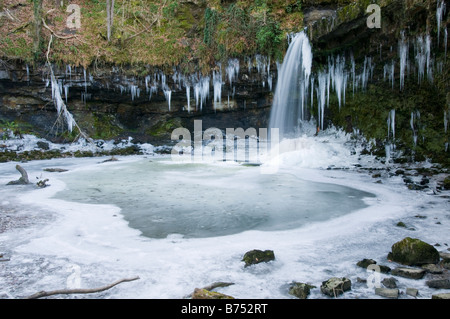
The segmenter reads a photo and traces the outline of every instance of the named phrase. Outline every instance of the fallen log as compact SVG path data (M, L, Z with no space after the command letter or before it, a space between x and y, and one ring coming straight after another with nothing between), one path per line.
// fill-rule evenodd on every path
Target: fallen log
M84 294L100 292L110 289L115 286L123 282L128 282L140 279L139 277L134 277L132 278L127 278L121 279L110 284L102 287L89 289L63 289L51 291L41 291L27 297L25 298L28 299L36 299L49 296L61 294Z
M11 181L6 185L24 185L29 184L28 174L27 174L26 170L19 165L16 165L16 169L20 172L22 176L16 181Z

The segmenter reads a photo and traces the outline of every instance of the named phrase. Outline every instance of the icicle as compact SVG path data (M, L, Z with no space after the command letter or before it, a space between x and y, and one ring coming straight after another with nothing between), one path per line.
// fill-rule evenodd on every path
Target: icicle
M221 99L222 81L222 76L220 72L217 72L217 74L214 70L213 74L213 78L214 96L214 109L216 109L219 103L220 104L221 103Z
M356 85L356 66L353 54L351 56L351 68L352 80L353 94L354 96Z
M69 89L69 84L65 84L64 86L64 90L65 96L66 104L68 103Z
M53 71L51 71L51 78L52 94L52 98L56 107L58 116L62 114L64 119L65 119L68 127L69 132L72 132L74 124L75 125L76 125L75 121L70 113L67 109L61 96L61 93L60 86L55 77L53 73Z
M326 92L328 80L327 81L328 75L328 74L324 72L320 72L318 76L317 101L318 99L318 125L322 131L324 127L324 113L326 101Z
M437 29L438 45L439 47L440 41L440 30L442 22L443 17L445 13L446 7L445 1L443 0L437 0L437 9L436 13L437 23Z
M444 44L445 52L445 56L447 56L447 48L448 36L448 32L446 27L444 30Z
M164 92L164 94L166 99L168 103L168 108L170 112L171 109L171 97L172 91L167 87L163 90Z
M408 58L409 46L405 38L404 33L402 33L402 38L399 42L399 46L400 66L400 90L404 89L405 78L406 70L408 62Z
M237 59L229 59L228 64L227 68L226 66L226 71L228 78L230 86L231 87L233 82L237 77L238 79L239 71L239 60Z
M425 76L425 73L427 73L429 81L432 82L433 80L431 54L431 39L428 34L425 39L421 36L418 36L416 42L416 61L418 69L418 83L420 84L423 80Z
M186 85L186 93L187 103L188 109L188 113L190 113L190 86L188 85Z
M433 70L431 56L431 39L430 35L427 35L426 40L426 48L425 46L427 61L427 70L428 80L431 82L433 82Z
M394 141L395 139L395 110L391 110L388 117L388 138L390 135L390 131L392 131L392 136Z
M130 90L132 101L134 101L137 96L139 99L140 94L140 90L138 86L136 85L130 85Z
M415 119L415 115L414 112L411 112L411 117L410 124L413 134L413 141L415 146L417 146L417 133L414 126Z
M86 73L86 69L83 69L84 76L84 80L85 92L87 92L87 84Z
M30 82L30 73L28 64L26 64L26 68L27 82Z
M447 111L444 111L444 124L445 134L447 134L448 128L448 122L449 116L450 114L447 114Z
M340 110L343 103L342 100L342 96L345 95L345 91L346 81L347 74L346 76L344 69L345 65L345 58L343 57L338 56L334 67L334 71L332 74L332 80L334 88L338 98L339 106Z

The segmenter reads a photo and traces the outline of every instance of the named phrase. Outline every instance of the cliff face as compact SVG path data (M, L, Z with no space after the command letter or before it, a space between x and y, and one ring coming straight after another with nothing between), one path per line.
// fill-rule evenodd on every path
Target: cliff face
M277 75L277 67L287 46L285 33L299 31L305 26L312 43L314 57L313 70L315 83L310 113L313 118L318 117L317 93L319 72L327 73L330 77L342 77L345 101L340 102L334 86L330 90L329 103L325 107L325 126L332 124L352 132L359 132L375 142L367 151L386 157L386 145L395 145L395 151L403 151L402 160L417 160L427 157L448 165L448 119L450 112L448 89L448 66L446 47L447 10L438 11L444 1L426 0L403 1L385 0L376 1L381 7L381 28L368 28L366 10L371 1L306 1L256 1L253 5L232 1L182 1L171 11L162 11L159 20L155 20L151 34L146 32L124 41L144 29L132 29L126 22L116 27L111 43L105 42L104 48L96 44L96 55L84 44L76 45L72 38L62 47L63 39L55 39L50 56L63 98L78 124L92 137L108 139L132 136L137 140L160 144L168 142L173 129L182 126L192 130L194 119L203 119L203 127L234 128L267 127ZM54 140L71 140L77 133L69 134L63 121L56 125L57 114L53 101L48 66L31 60L26 52L21 59L11 59L2 41L4 56L0 73L0 113L2 122L11 121L18 123L22 132L30 131ZM58 15L50 13L46 18L50 29L60 36L70 31L58 28ZM90 40L88 29L76 32L87 44ZM104 41L99 21L95 20L100 33L98 42ZM9 49L20 53L15 39ZM100 13L94 10L91 19L99 19ZM154 39L144 46L140 41L147 41L150 34ZM338 63L342 63L342 73L336 73Z

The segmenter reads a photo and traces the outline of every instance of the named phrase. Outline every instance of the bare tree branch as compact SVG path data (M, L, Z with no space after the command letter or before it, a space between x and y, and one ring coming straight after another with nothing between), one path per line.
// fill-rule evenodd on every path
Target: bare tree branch
M102 287L89 289L63 289L51 291L41 291L27 297L25 298L28 299L36 299L49 296L61 294L84 294L100 292L110 289L115 286L121 283L126 282L134 281L141 278L137 277L134 277L132 278L127 278L121 279L110 284Z

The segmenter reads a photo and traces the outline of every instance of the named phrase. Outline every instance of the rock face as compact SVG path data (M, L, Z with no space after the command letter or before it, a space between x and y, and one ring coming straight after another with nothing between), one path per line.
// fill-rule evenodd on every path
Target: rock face
M322 293L331 297L336 297L351 289L351 283L350 279L343 277L344 278L333 277L328 280L323 282L320 288Z
M418 239L408 237L392 245L391 251L388 255L388 259L408 266L430 264L435 264L439 262L440 258L439 253L433 246L422 241Z
M275 260L275 256L273 251L271 250L264 250L266 251L258 250L251 250L253 251L248 251L244 256L242 260L243 261L245 262L245 267L246 267L263 262L267 262Z

